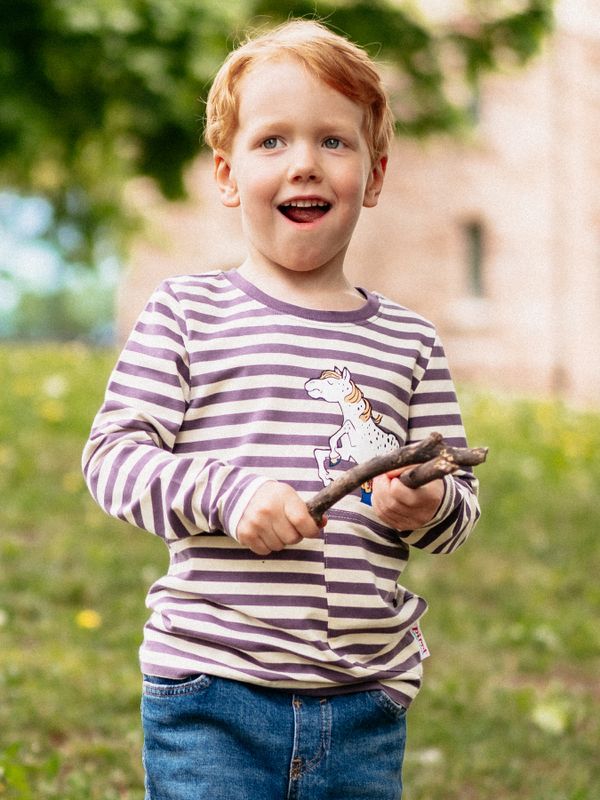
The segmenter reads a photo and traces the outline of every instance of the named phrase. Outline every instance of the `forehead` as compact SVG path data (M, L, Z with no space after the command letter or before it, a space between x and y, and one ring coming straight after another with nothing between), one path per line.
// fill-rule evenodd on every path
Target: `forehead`
M253 125L268 119L281 119L292 116L300 118L320 114L327 117L323 121L334 122L362 129L365 115L362 106L328 84L311 71L298 59L291 57L285 57L261 61L250 66L240 79L237 89L238 99L238 126Z

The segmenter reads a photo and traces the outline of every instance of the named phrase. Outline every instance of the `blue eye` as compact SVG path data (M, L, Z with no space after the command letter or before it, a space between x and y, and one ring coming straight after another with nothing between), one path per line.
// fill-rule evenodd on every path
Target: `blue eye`
M335 137L329 137L324 140L324 144L325 148L330 149L338 149L343 146L341 140Z
M261 146L265 149L271 150L277 147L279 141L277 137L270 137L263 141Z

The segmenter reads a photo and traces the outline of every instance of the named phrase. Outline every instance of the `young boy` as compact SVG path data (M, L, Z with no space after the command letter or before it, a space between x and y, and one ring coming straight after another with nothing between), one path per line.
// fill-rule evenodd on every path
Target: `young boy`
M392 472L337 503L319 530L303 502L354 463L439 430L454 445L465 445L464 432L443 351L431 323L384 297L350 285L343 272L344 257L362 207L375 207L383 184L393 120L377 73L364 51L312 21L292 21L247 43L231 54L217 76L208 98L206 139L214 152L216 180L224 205L241 208L248 257L237 270L172 278L158 288L141 316L115 370L83 455L88 487L106 511L163 537L170 551L170 570L148 592L150 615L141 649L146 797L155 800L283 800L287 798L379 800L400 799L406 710L418 691L426 647L418 626L426 602L397 584L412 545L435 553L450 553L465 541L479 514L474 476L467 470L411 491Z

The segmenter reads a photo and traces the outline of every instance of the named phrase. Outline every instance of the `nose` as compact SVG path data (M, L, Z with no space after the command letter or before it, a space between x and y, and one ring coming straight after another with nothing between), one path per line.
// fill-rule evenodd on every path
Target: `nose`
M292 183L315 182L319 182L322 178L322 173L319 161L318 155L315 151L314 147L306 143L298 144L290 149L290 159L288 173L288 178Z

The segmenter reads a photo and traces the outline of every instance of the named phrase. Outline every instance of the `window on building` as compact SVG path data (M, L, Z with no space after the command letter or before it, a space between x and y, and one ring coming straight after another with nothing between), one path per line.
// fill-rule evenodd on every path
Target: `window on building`
M467 112L468 118L472 125L477 125L481 122L482 108L482 101L480 84L475 78L472 84L469 98L467 106Z
M463 227L466 253L465 256L467 272L467 284L468 290L471 296L481 298L485 296L484 277L485 235L484 226L480 221L472 220L465 223Z

